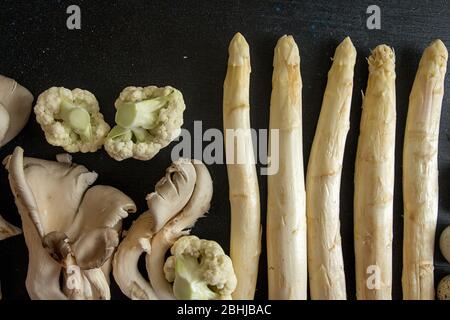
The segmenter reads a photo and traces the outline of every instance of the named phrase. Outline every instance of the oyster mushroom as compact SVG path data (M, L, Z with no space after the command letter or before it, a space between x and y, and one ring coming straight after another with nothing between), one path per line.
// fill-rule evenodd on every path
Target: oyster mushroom
M4 76L0 75L0 147L2 147L14 138L23 128L27 122L31 111L33 96L26 88L20 85L14 80ZM0 216L0 240L2 240L21 233L20 229L10 224ZM1 291L0 293L0 300L1 298Z
M120 191L112 187L99 185L89 188L96 180L97 174L87 170L84 166L23 157L23 148L17 147L12 155L5 159L4 163L9 172L9 180L22 221L24 234L29 253L29 260L26 287L31 299L110 299L109 282L110 259L118 243L118 234L121 229L123 219L136 210L134 202ZM59 282L62 274L62 284Z
M29 90L19 84L14 80L4 76L0 75L0 147L1 147L10 141L23 129L29 118L31 111L33 99L33 95L29 91Z
M185 159L178 159L166 171L166 175L157 184L154 192L147 196L149 210L145 212L135 221L118 248L113 261L113 272L114 278L125 295L132 299L174 299L172 285L165 279L164 270L165 255L175 241L181 236L190 233L186 229L192 227L198 218L207 212L212 196L213 187L211 178L206 167L200 161ZM151 283L144 278L138 269L138 259L144 252L146 256L146 267Z
M18 228L14 226L9 223L0 215L0 240L3 240L10 237L17 235L21 233L21 230ZM2 299L1 286L0 284L0 299Z

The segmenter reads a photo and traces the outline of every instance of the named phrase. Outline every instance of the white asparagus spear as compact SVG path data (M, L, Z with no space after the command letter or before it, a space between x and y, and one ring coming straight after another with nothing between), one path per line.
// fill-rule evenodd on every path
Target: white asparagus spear
M366 93L363 100L363 106L355 168L354 223L356 274L356 294L358 300L391 300L392 278L392 241L395 141L396 109L395 78L395 55L391 48L385 45L379 45L373 51L368 60L369 68L369 75Z
M279 161L279 169L277 173L268 176L267 240L268 270L269 299L292 299L305 300L307 296L307 244L305 204L305 196L302 141L302 104L301 95L302 83L300 73L300 58L298 48L292 36L284 36L279 39L274 51L271 104L270 109L270 130L279 130L278 155L272 149L272 140L269 145L269 154L271 161Z
M348 36L336 49L332 66L328 74L328 82L325 91L322 106L309 160L306 183L307 208L308 260L310 295L312 300L346 300L346 288L341 241L339 213L341 173L346 139L350 124L349 120L352 96L354 68L356 57L356 50Z
M435 40L423 53L409 99L409 104L404 143L403 158L403 183L404 217L403 266L402 282L403 288L403 298L409 300L434 299L434 292L433 261L436 225L438 213L438 145L440 117L444 90L444 81L447 65L448 52L441 40Z
M238 282L236 290L232 295L233 299L254 299L258 270L259 257L261 248L260 202L258 183L251 137L250 124L249 88L251 67L250 62L249 47L245 39L241 34L237 33L230 42L229 51L228 68L224 84L223 111L224 128L226 136L225 140L231 214L230 254Z

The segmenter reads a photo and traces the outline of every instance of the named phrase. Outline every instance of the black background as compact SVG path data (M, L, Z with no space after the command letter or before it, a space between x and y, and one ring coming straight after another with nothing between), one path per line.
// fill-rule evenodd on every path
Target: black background
M335 47L348 34L358 50L351 117L351 126L347 141L342 179L341 204L341 224L348 293L350 299L355 299L352 206L353 200L353 171L361 111L361 90L365 90L367 79L366 57L377 44L385 43L394 47L396 53L397 93L396 175L394 209L394 243L393 298L401 299L402 209L401 162L403 138L409 94L422 51L432 39L439 38L450 46L450 5L445 1L325 1L107 1L27 1L1 0L0 5L0 73L13 78L31 90L35 97L51 86L88 89L96 95L106 119L110 124L114 123L114 101L121 90L128 85L172 85L183 92L187 107L184 128L193 132L193 120L201 120L204 128L222 128L222 87L226 69L228 43L235 32L240 31L250 44L252 65L251 90L251 122L255 129L268 128L273 49L278 38L284 34L292 34L298 43L302 60L304 157L306 165L318 118L327 74ZM97 183L115 186L133 198L141 212L146 209L145 198L170 164L170 152L174 142L150 161L127 160L118 163L102 151L90 154L74 154L74 161L100 173ZM218 241L228 250L230 224L226 166L212 164L209 168L213 178L215 191L209 216L199 221L192 232L196 235ZM22 235L0 242L0 276L4 299L28 299L24 283L27 269L27 251ZM450 199L448 192L450 185L450 96L446 92L443 104L439 145L440 190L438 234L450 221ZM47 144L33 115L23 132L0 151L0 159L10 154L16 145L22 146L27 156L51 159L64 150ZM6 170L0 169L1 212L6 219L19 226L21 222L8 185ZM71 4L80 4L82 15L82 29L71 31L66 28L66 7ZM381 30L367 30L366 25L366 9L372 3L381 7ZM263 249L256 299L267 299L266 256ZM436 249L436 280L450 272L450 267ZM266 201L266 177L260 176L262 220L264 224ZM112 299L125 299L112 280ZM124 221L126 229L137 214ZM447 76L445 88L448 93L450 80Z

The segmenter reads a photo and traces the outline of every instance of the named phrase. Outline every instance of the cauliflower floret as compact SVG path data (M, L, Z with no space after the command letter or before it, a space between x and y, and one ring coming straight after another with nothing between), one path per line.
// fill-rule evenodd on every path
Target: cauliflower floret
M225 299L231 299L231 295L236 288L237 282L231 259L226 255L220 245L214 241L200 239L195 236L183 236L176 241L171 249L171 255L166 261L164 267L165 278L170 282L173 282L174 294L177 299L188 300L202 300Z
M71 90L61 87L53 87L40 94L34 109L37 121L40 125L45 134L46 139L51 145L63 147L68 152L94 152L103 146L104 140L110 129L109 125L104 121L103 116L100 112L98 103L94 95L87 90L77 89Z
M115 107L117 111L115 119L117 124L111 131L106 140L104 146L110 156L119 161L132 157L139 160L148 160L154 157L161 149L165 147L180 134L183 121L183 113L185 109L185 104L181 92L174 88L169 86L159 88L155 86L149 86L147 87L128 87L123 90L115 103Z

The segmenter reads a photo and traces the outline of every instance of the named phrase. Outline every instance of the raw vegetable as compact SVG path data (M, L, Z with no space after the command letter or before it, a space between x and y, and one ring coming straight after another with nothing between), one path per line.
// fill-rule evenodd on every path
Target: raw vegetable
M231 299L231 293L235 290L237 282L234 272L231 260L224 252L220 245L214 241L200 239L195 236L185 236L180 238L175 242L170 251L172 255L166 260L164 267L165 278L170 282L173 282L173 288L175 297L180 300L206 300Z
M230 255L238 281L237 287L233 294L233 299L254 299L258 270L259 257L261 248L260 200L250 128L249 88L251 67L250 62L249 45L241 34L237 33L230 42L227 74L224 82L223 115L227 167L229 184L229 196L231 207Z
M3 146L16 137L16 136L23 128L28 121L32 106L33 96L27 89L19 84L14 80L4 76L0 75L0 147ZM0 215L0 240L3 240L21 233L20 229L10 224ZM0 299L2 299L1 286L0 288Z
M27 89L19 84L14 80L1 75L0 76L0 147L2 147L14 138L23 128L28 121L32 106L33 96Z
M110 156L119 161L132 157L141 160L148 160L155 156L159 151L167 145L180 134L183 121L183 113L185 109L184 101L181 92L169 86L161 88L153 86L143 87L127 87L121 92L120 97L115 101L116 113L115 120L117 125L110 132L105 142L105 148Z
M89 171L83 166L23 157L23 149L17 147L12 155L7 158L4 163L9 172L9 180L22 221L24 235L29 254L29 259L26 286L31 299L48 300L83 299L110 299L109 282L110 258L118 244L118 234L121 229L121 221L131 212L135 212L136 208L134 202L120 191L112 187L100 185L88 188L97 179L97 174Z
M207 168L201 163L195 160L185 159L178 159L166 171L166 175L157 184L154 192L147 196L148 210L135 221L118 248L113 261L113 273L116 281L124 294L130 298L143 300L154 299L175 299L172 284L166 280L164 272L165 254L180 236L190 233L187 229L192 227L198 218L202 216L208 209L212 194L212 182ZM151 283L142 276L138 269L138 259L145 251L147 272Z
M56 157L57 162L63 163L72 164L72 156L68 153L64 153L60 154L57 154Z
M120 244L113 260L113 274L115 280L124 294L131 299L136 300L154 300L158 299L149 281L143 277L138 269L138 260L143 253L149 255L152 251L151 241L155 233L159 231L166 223L170 219L180 212L190 199L196 183L196 171L191 161L182 159L175 161L166 171L166 175L155 185L155 191L145 197L147 200L148 210L140 215L127 232L125 237Z
M437 292L437 296L439 300L450 300L450 275L448 275L442 279L441 280L438 285Z
M358 300L391 300L392 282L392 249L394 170L395 145L396 105L395 80L395 56L393 50L385 45L379 45L373 51L368 60L369 68L369 76L366 91L363 102L359 136L355 167L354 224L356 275L356 294Z
M2 216L0 214L0 240L3 240L13 236L17 235L21 233L21 230L18 228L10 224L5 220L4 220ZM0 286L0 300L2 299L1 284Z
M346 300L346 288L341 241L339 214L341 172L346 138L350 124L349 120L352 95L354 67L356 59L356 50L348 36L336 49L332 66L328 74L328 82L325 91L318 123L310 155L306 183L306 203L308 239L308 260L310 291L311 300Z
M267 238L268 274L269 299L288 299L307 300L307 244L305 202L305 195L302 142L302 102L301 98L302 82L300 74L300 58L298 48L292 36L284 36L279 39L274 52L271 102L270 107L270 127L271 133L275 130L279 130L278 155L272 148L272 142L269 143L269 158L273 161L279 161L279 171L268 177Z
M78 89L71 90L61 87L53 87L40 94L34 109L37 121L40 125L45 134L46 139L51 145L63 147L68 152L94 152L102 147L104 140L110 129L109 125L105 122L99 108L98 102L93 94L86 90Z
M450 226L447 226L441 234L439 244L441 252L445 259L450 263Z
M188 202L183 209L164 225L162 229L156 233L152 241L152 250L151 254L146 256L146 263L147 269L151 283L157 295L161 299L175 299L172 286L166 279L164 273L164 266L166 253L179 237L189 234L189 229L193 227L196 221L201 217L209 210L213 189L211 177L205 165L198 161L192 159L192 163L195 169L196 177L195 187L191 196Z
M21 230L18 228L14 226L9 223L0 215L0 240L3 240L13 236L17 235L21 233Z
M138 269L138 263L140 256L144 253L151 254L151 240L154 234L152 230L153 224L152 217L147 211L139 216L137 220L133 222L131 228L125 233L125 237L120 243L113 260L113 275L116 282L124 295L133 300L156 300L158 299L153 289L148 281L142 275Z
M3 143L3 140L6 134L9 127L10 119L10 117L8 111L4 108L2 104L0 104L0 143L4 144Z
M444 44L439 40L435 40L425 50L421 59L413 86L410 95L404 142L403 157L403 192L404 214L403 265L402 283L403 289L403 299L408 300L423 300L434 299L435 293L434 287L433 262L436 228L438 212L438 145L440 117L444 90L444 82L447 65L448 53Z

